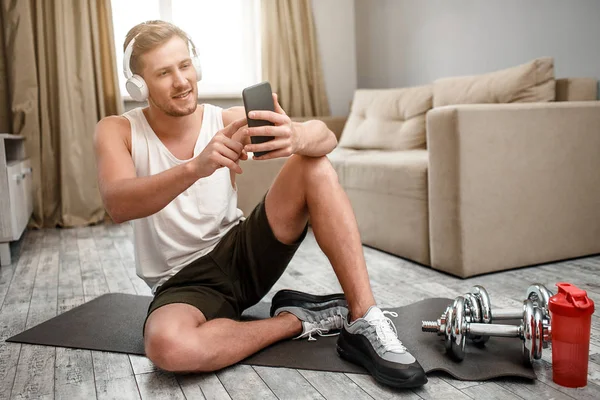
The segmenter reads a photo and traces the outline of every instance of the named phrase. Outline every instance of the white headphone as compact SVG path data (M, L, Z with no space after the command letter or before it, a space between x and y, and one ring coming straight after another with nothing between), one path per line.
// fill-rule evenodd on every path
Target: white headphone
M130 63L133 47L135 40L139 34L138 33L130 42L126 48L123 60L123 68L124 74L127 79L126 84L126 90L134 100L139 102L144 101L148 98L148 88L143 78L139 75L132 73ZM202 73L199 58L196 51L195 46L192 41L188 37L188 46L190 49L190 53L192 56L192 65L193 65L197 75L197 81L200 81L202 77Z

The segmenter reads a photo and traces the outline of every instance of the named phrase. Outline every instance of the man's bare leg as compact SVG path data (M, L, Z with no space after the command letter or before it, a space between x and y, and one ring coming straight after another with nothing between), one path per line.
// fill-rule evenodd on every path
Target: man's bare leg
M283 167L267 195L265 204L267 217L276 237L283 243L296 242L305 227L309 214L317 242L329 259L344 291L352 314L356 318L362 316L370 306L375 304L370 285L357 226L351 206L328 159L292 156ZM227 319L215 319L207 322L202 312L188 304L170 304L155 310L147 320L145 335L146 355L160 368L175 372L203 372L217 370L233 364L278 341L296 336L302 332L302 325L296 316L285 312L276 317L258 321L240 322Z
M205 372L218 370L234 364L268 346L278 341L296 336L302 332L301 322L294 315L283 313L276 317L262 320L241 322L223 318L206 321L203 313L191 305L179 303L166 305L152 312L146 324L145 337L146 356L159 368L173 372Z
M304 228L309 216L317 242L331 263L346 296L352 319L361 317L375 302L371 288L356 220L349 199L340 184L334 168L326 157L313 158L294 155L286 163L278 175L266 197L266 214L275 236L281 241L288 244L296 241Z

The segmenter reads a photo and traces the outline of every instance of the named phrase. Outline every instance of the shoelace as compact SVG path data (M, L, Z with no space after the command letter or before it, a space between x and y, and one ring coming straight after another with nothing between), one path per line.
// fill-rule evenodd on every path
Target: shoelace
M342 325L342 315L336 314L318 322L319 323L313 323L314 327L295 339L305 337L308 333L308 341L315 341L318 340L311 335L316 334L323 337L339 335L339 332L328 334L326 333L332 330L324 327L332 325L337 329L341 329Z
M404 353L406 349L398 338L396 328L390 318L386 317L369 321L369 324L375 327L377 335L386 351L389 351L397 353ZM397 317L398 313L387 311L382 311L383 315L389 315L393 317Z

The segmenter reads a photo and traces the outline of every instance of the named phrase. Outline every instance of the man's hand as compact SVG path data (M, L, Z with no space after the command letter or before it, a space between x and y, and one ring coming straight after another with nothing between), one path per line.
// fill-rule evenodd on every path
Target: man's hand
M260 157L254 156L253 159L262 160L289 156L298 152L301 145L298 133L294 125L278 102L276 93L272 95L275 107L275 112L267 111L254 111L250 112L249 117L254 119L270 121L275 126L265 126L249 128L245 131L248 137L257 136L273 136L274 138L270 141L258 144L249 144L245 146L244 150L248 152L258 152L269 151L269 153Z
M222 167L226 167L237 174L241 174L242 170L239 165L239 159L243 160L247 159L247 155L241 142L237 138L242 137L244 127L248 123L245 117L234 121L223 129L218 131L202 152L190 162L194 165L195 170L199 173L200 178L210 176L218 169ZM234 134L237 139L233 139Z

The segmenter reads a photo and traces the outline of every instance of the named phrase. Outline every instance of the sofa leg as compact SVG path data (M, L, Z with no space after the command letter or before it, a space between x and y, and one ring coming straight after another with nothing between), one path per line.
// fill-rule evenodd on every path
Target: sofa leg
M10 247L8 242L4 242L6 243L0 243L0 266L7 266L11 264L11 262Z

